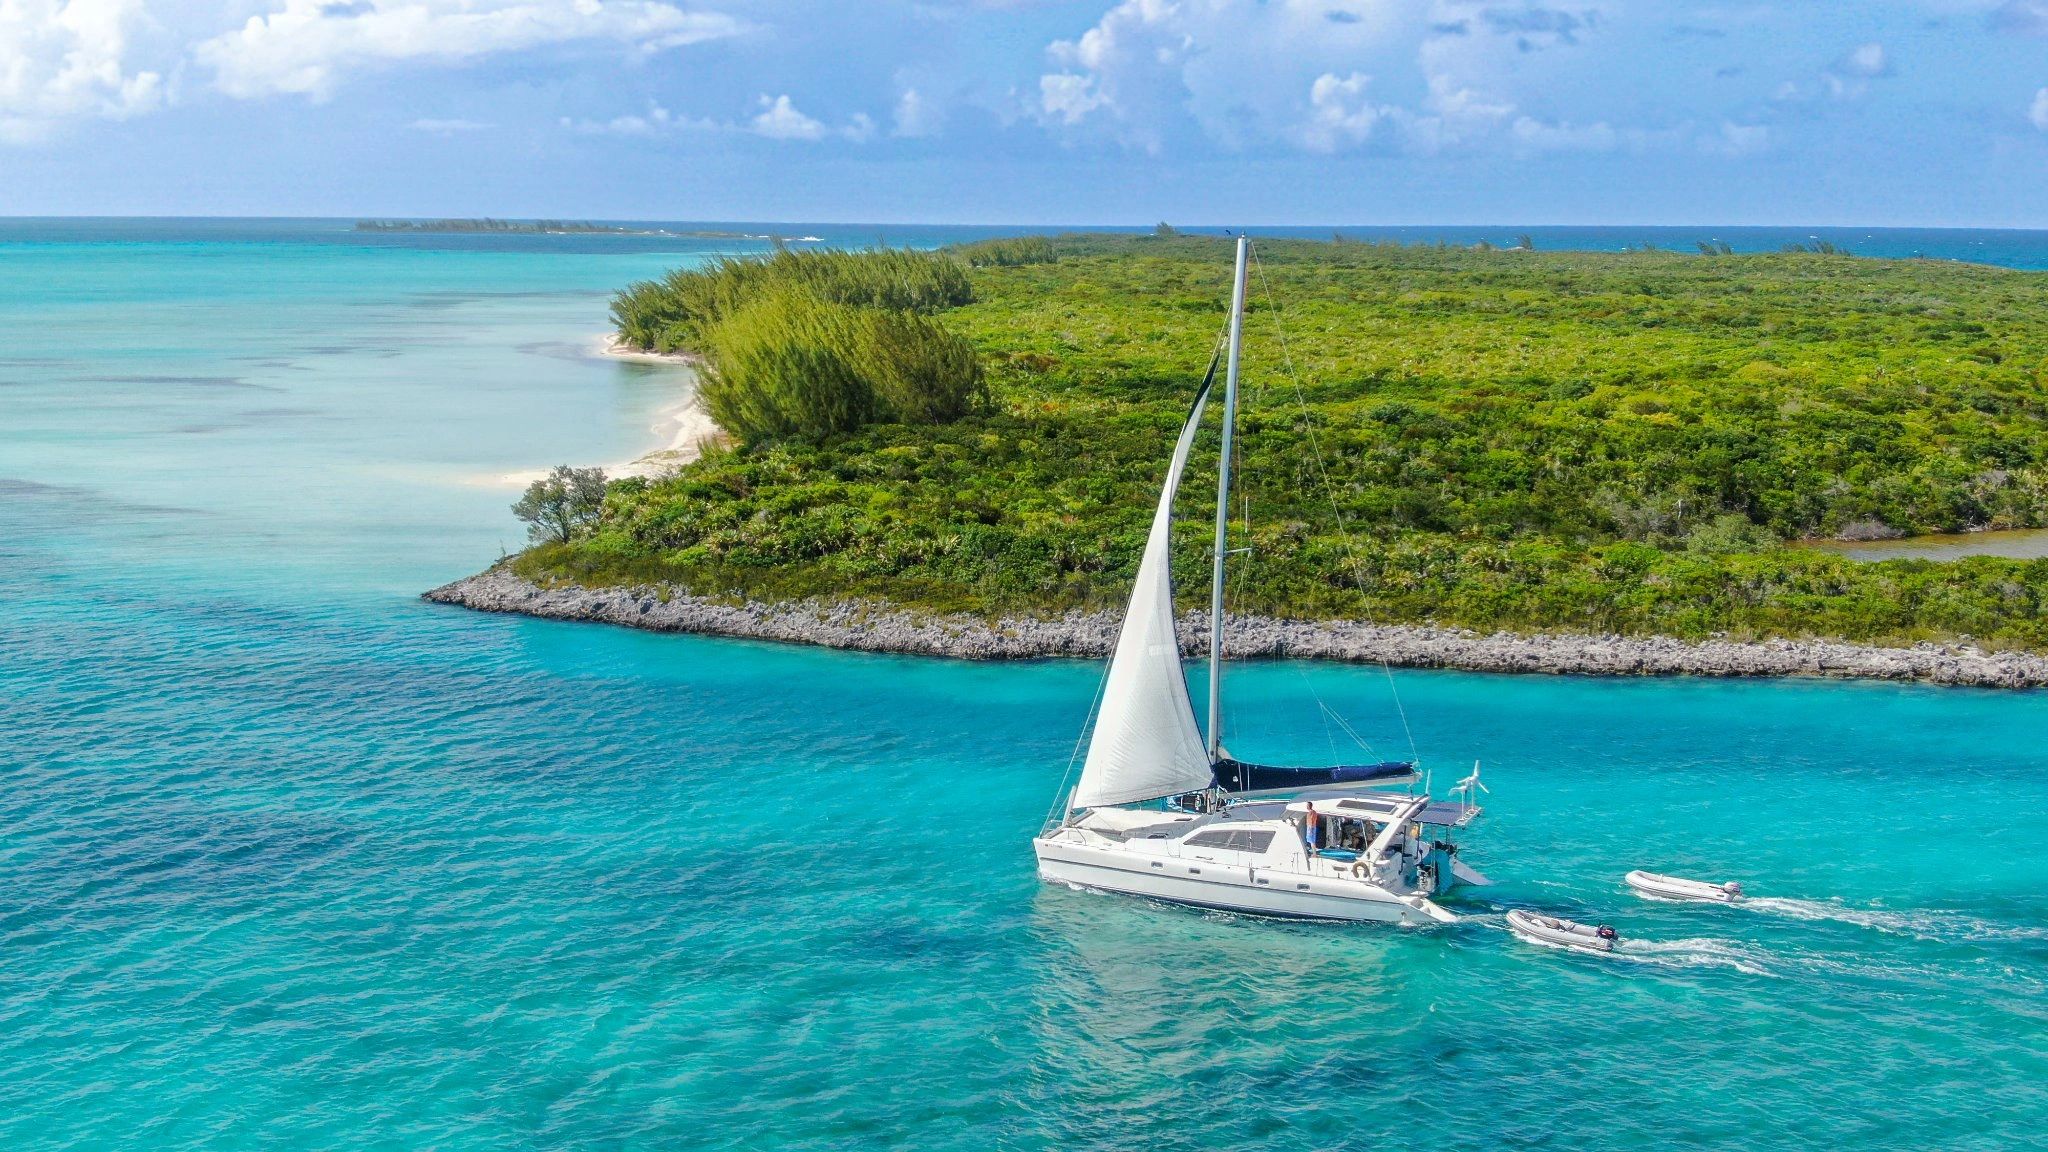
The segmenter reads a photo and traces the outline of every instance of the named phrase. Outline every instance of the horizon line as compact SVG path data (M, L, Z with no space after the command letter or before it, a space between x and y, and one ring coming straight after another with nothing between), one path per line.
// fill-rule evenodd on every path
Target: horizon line
M731 225L769 227L820 226L838 228L1014 228L1038 230L1068 228L1089 231L1151 230L1164 223L1179 231L1211 231L1222 232L1295 229L1337 230L1488 229L1722 229L1848 231L1926 231L2048 233L2048 226L1946 224L1864 224L1701 222L1537 223L1432 221L1391 223L1333 222L1253 223L1174 223L1169 219L1149 222L1059 221L1055 222L886 220L766 219L602 216L550 213L525 215L422 213L355 213L344 215L275 214L0 214L0 223L50 221L207 221L324 222L494 220L516 223L551 221L566 223L623 224Z

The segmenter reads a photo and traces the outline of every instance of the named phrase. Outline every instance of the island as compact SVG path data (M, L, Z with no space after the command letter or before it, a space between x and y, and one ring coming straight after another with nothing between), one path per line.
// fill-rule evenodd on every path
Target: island
M1589 253L1366 243L1261 240L1252 277L1237 462L1242 503L1226 642L1233 652L1518 671L1856 675L2009 686L2048 684L2048 559L1863 560L1799 543L2048 525L2048 275L1945 262L1864 259L1834 251ZM623 344L702 356L705 401L728 440L667 475L615 481L579 526L429 597L476 608L868 649L991 658L1101 655L1111 643L1171 442L1221 333L1230 267L1227 239L1160 231L987 241L933 252L774 251L627 287L613 304ZM1181 499L1180 586L1200 589L1214 485L1191 473ZM1187 598L1187 642L1200 651L1206 606Z
M491 218L414 220L406 219L360 220L354 224L354 231L395 233L551 235L558 234L588 234L649 237L653 236L709 239L768 239L737 232L701 230L675 231L583 222L552 220L507 220Z

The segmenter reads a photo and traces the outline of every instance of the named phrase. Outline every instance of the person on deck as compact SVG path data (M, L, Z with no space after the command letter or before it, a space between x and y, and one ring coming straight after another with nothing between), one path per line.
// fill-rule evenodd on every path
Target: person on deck
M1311 857L1315 855L1318 849L1319 819L1312 802L1308 802L1303 819L1303 832L1306 849Z
M1369 879L1371 870L1371 862L1367 854L1372 840L1377 835L1378 829L1369 821L1363 821L1357 858L1352 864L1351 873L1354 878Z

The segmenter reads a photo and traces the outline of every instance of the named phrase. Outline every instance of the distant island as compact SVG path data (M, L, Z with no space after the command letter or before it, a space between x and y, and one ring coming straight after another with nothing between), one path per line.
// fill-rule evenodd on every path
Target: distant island
M630 236L665 236L712 239L767 239L771 237L724 231L647 229L576 221L536 220L529 221L478 218L474 219L401 220L358 220L353 230L366 232L523 234L596 234Z
M1860 560L1797 544L1809 538L1866 538L2048 525L2048 275L1959 264L1865 259L1834 252L1560 252L1358 243L1263 240L1252 295L1239 466L1248 512L1238 614L1249 651L1537 670L1889 675L1973 683L2048 683L2048 559ZM612 309L624 345L703 355L706 403L735 441L664 478L616 480L589 522L438 598L480 607L896 650L1011 656L1095 653L1127 590L1171 440L1219 332L1229 266L1227 241L1160 230L1156 235L1002 239L930 253L783 252L675 274L622 291ZM1204 481L1193 474L1183 489L1185 587L1200 583ZM1469 636L1510 638L1482 653Z

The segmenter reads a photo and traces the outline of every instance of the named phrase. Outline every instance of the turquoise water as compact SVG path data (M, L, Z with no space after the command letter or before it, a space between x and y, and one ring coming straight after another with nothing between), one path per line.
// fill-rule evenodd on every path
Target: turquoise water
M1395 680L1420 753L1442 781L1482 759L1493 793L1469 857L1502 883L1461 904L1467 923L1439 932L1253 922L1041 886L1026 842L1052 798L1098 675L1080 663L986 666L821 652L475 615L413 598L518 544L504 473L640 452L675 376L588 358L609 287L691 255L653 245L356 243L279 231L42 233L14 224L0 241L0 1148L957 1148L1516 1147L2020 1147L2048 1124L2048 695L1803 682L1626 681L1402 673ZM1270 663L1235 672L1242 756L1350 752L1314 704L1339 707L1379 753L1408 751L1386 681L1377 670ZM1516 904L1616 924L1631 942L1617 959L1560 955L1509 939L1499 912ZM1625 893L1620 874L1636 866L1743 882L1765 900L1741 910L1645 904Z

